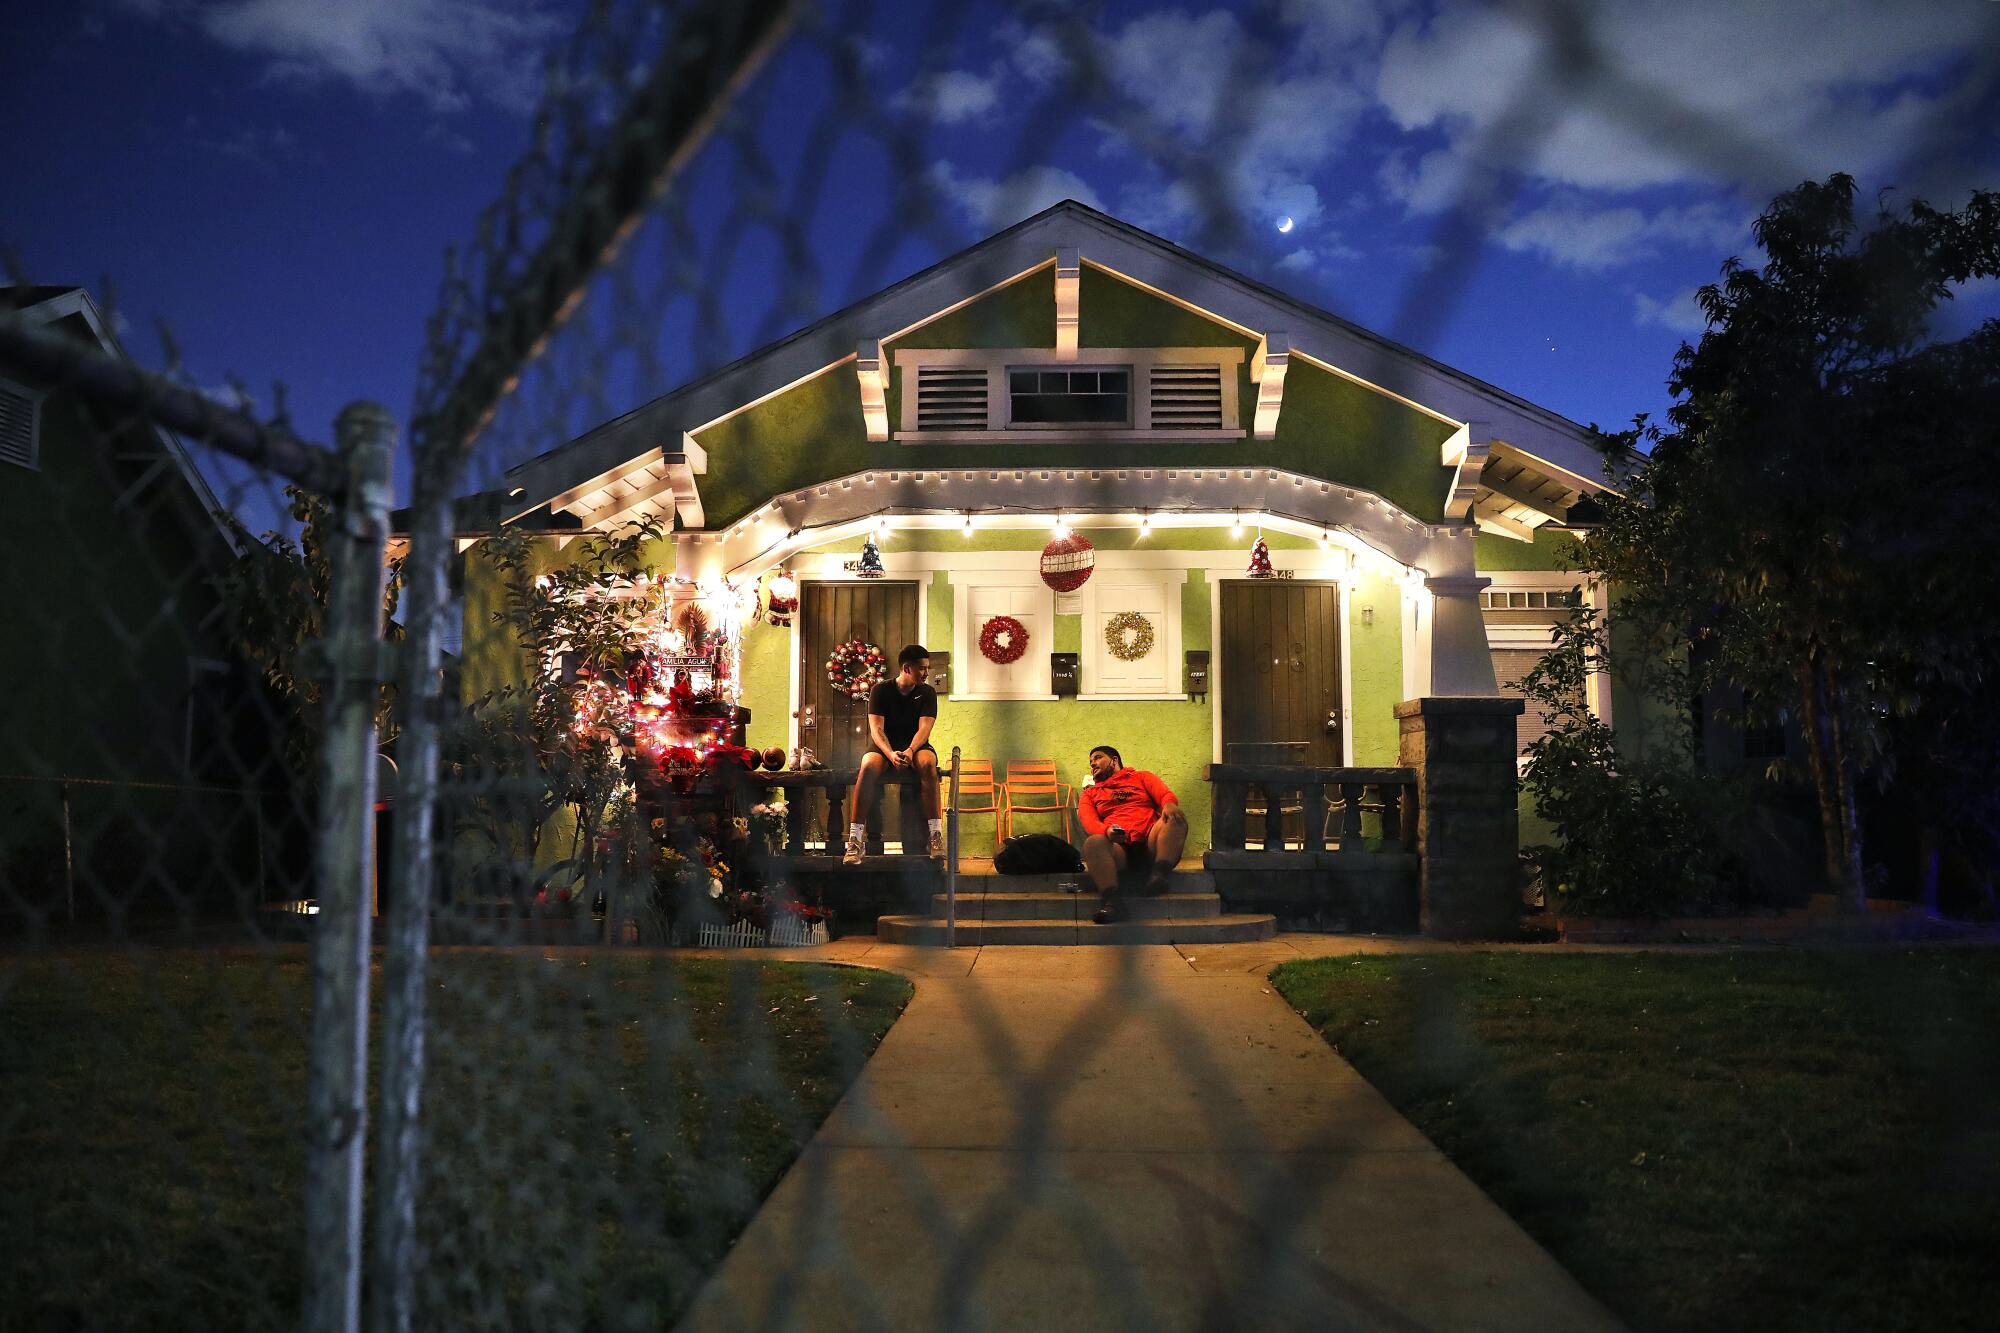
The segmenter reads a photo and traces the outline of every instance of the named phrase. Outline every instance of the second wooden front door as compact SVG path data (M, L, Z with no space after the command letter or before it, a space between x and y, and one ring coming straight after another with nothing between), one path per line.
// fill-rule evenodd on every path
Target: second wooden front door
M1342 762L1339 603L1336 585L1278 580L1228 580L1221 584L1220 679L1224 763L1287 763L1321 767L1339 766Z
M865 582L805 582L802 588L800 616L800 743L813 749L826 766L842 769L856 766L869 747L866 699L854 700L836 690L827 678L826 662L835 645L855 637L882 649L888 673L895 673L897 655L904 645L918 641L918 585L910 582L869 581Z

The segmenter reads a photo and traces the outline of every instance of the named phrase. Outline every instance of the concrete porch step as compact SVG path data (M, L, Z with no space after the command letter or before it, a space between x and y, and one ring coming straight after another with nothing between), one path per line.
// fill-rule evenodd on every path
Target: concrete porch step
M959 893L958 900L958 920L1088 920L1100 905L1096 892L1087 890L1079 893ZM1129 894L1125 899L1129 916L1136 920L1213 918L1221 915L1221 900L1218 894L1178 893L1149 897ZM932 916L941 921L946 913L946 896L940 893L932 898Z
M1261 914L1194 918L1129 919L1109 925L1067 919L958 921L954 939L958 946L1079 944L1083 945L1200 944L1247 942L1269 939L1277 933L1274 916ZM878 919L877 936L883 943L944 945L944 922L931 917L885 916Z
M983 870L961 872L958 879L960 895L970 892L1025 892L1060 891L1073 884L1087 884L1087 877L1083 872L1025 875L1008 875ZM1167 893L1210 893L1215 891L1215 874L1206 870L1176 870L1167 876Z

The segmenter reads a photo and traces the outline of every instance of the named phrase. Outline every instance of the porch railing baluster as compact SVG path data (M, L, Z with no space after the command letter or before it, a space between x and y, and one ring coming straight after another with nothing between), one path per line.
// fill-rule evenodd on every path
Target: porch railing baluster
M1343 853L1360 853L1366 851L1362 835L1362 802L1366 788L1365 783L1343 782L1340 786L1342 797L1342 810L1341 833L1339 850Z

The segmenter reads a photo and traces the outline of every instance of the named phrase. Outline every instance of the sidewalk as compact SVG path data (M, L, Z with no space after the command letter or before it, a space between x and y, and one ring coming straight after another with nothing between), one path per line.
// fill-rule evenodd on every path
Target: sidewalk
M690 1309L683 1328L858 1328L1558 1330L1618 1328L1616 1321L1301 1021L1263 979L1270 966L1302 953L1282 940L1250 945L938 949L842 940L812 957L901 971L918 982L913 1002Z

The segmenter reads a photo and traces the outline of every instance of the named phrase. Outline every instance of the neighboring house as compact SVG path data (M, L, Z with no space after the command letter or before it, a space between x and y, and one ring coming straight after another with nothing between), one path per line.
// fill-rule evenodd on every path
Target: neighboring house
M228 658L212 576L237 554L235 531L179 439L138 419L107 412L60 384L40 381L0 358L0 527L7 549L0 670L9 706L0 746L0 910L63 910L68 884L62 832L68 815L78 910L97 915L110 903L159 905L224 900L258 876L255 839L260 800L213 790L268 786L278 777L259 719L241 716L246 683ZM81 287L0 288L0 307L114 354L123 354L100 313Z
M1109 742L1181 793L1198 850L1209 841L1206 765L1241 760L1320 766L1396 765L1401 699L1504 694L1579 586L1558 558L1578 503L1603 488L1604 460L1586 428L1094 210L1066 201L867 299L511 471L505 521L603 531L648 514L674 529L657 563L691 577L761 578L782 566L800 579L802 607L794 627L750 626L742 642L751 745L810 745L837 767L860 753L860 712L828 688L824 663L834 643L857 633L893 653L909 639L951 656L936 744L978 759L1055 758L1069 783L1085 781L1087 748ZM504 683L518 659L490 641L491 574L476 558L467 566L466 697ZM1037 560L1060 523L1095 546L1095 573L1073 595L1045 585ZM980 629L998 615L1026 627L1028 653L1004 665L981 654ZM1108 622L1129 611L1153 628L1152 651L1129 661L1109 649ZM879 523L882 578L862 582L856 567L865 535ZM1051 653L1077 655L1078 692L1063 698ZM1249 578L1253 542L1262 534L1278 578ZM1595 684L1591 702L1606 716L1615 706L1609 682Z

